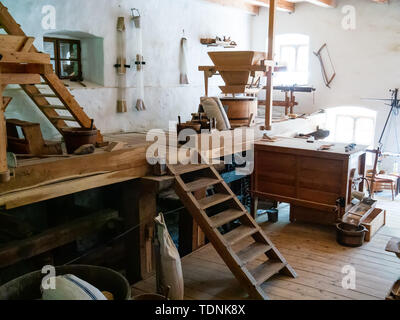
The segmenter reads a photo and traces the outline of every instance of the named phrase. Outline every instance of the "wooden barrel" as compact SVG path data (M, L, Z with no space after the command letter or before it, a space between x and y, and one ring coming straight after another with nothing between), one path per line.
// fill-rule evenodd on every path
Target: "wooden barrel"
M234 128L248 125L252 114L254 115L253 121L251 125L255 124L255 118L257 114L258 105L257 98L251 97L244 98L222 98L220 99L227 113L228 118L232 127Z

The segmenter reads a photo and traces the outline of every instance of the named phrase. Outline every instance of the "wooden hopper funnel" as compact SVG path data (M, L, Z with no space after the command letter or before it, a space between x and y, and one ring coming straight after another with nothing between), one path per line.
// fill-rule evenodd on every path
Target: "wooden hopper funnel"
M266 53L262 52L248 51L233 51L227 52L210 52L208 53L215 66L215 69L218 70L225 83L225 86L220 87L223 93L245 93L247 85L249 84L249 80L252 73L255 69L253 67L262 65L262 61L266 61Z

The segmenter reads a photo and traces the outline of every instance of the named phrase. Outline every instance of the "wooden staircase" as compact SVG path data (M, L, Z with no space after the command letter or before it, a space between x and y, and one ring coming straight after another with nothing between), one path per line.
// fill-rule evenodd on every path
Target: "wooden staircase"
M42 92L36 84L21 84L20 86L58 131L63 135L63 129L70 127L66 122L74 123L73 127L90 128L93 124L93 120L89 118L64 84L57 76L52 69L50 65L44 65L47 67L42 68L38 68L38 72L44 81L40 84L47 86L46 92ZM8 10L0 1L0 24L7 34L15 36L26 36L24 32L8 11ZM32 44L32 38L27 37L27 43L21 49L33 53L39 52ZM98 144L103 142L103 138L99 130L97 140ZM57 100L57 102L50 102L48 99Z
M218 253L234 275L248 293L251 298L268 300L268 296L261 286L275 274L280 273L293 277L298 276L292 268L241 203L213 166L200 164L192 165L168 165L168 170L176 177L175 190L185 206L199 225ZM242 225L225 234L220 233L221 227L238 219ZM238 252L232 247L247 238L251 238L253 243ZM256 266L256 259L262 256L267 257L266 261ZM206 190L212 193L208 197Z

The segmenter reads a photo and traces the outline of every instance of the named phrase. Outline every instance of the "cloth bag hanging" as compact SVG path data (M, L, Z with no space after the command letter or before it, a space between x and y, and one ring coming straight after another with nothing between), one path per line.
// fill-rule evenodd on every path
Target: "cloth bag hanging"
M163 294L169 289L168 298L172 300L184 300L184 286L183 275L180 256L178 251L167 229L163 214L161 213L155 218L157 238L159 246L159 255L157 263L158 265L157 279L158 291Z
M187 58L188 54L187 41L188 41L186 37L183 37L181 40L181 45L180 64L180 84L189 84L188 75L188 67Z

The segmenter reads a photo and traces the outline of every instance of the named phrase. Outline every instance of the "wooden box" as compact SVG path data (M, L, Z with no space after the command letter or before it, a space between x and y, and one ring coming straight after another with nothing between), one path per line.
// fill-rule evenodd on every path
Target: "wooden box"
M372 213L361 223L368 229L368 233L366 234L365 241L369 242L370 241L371 241L374 236L386 223L386 211L378 208L377 208L372 211Z
M345 152L345 144L335 144L329 151L318 151L319 147L327 142L307 143L307 140L290 138L279 138L276 142L259 141L255 143L255 167L252 177L252 192L255 197L274 200L291 204L291 221L313 222L323 224L332 224L339 220L351 205L352 182L354 178L365 175L366 146L357 146L352 152ZM343 199L346 208L338 211L337 199ZM364 184L360 183L357 189L361 191L364 189Z

